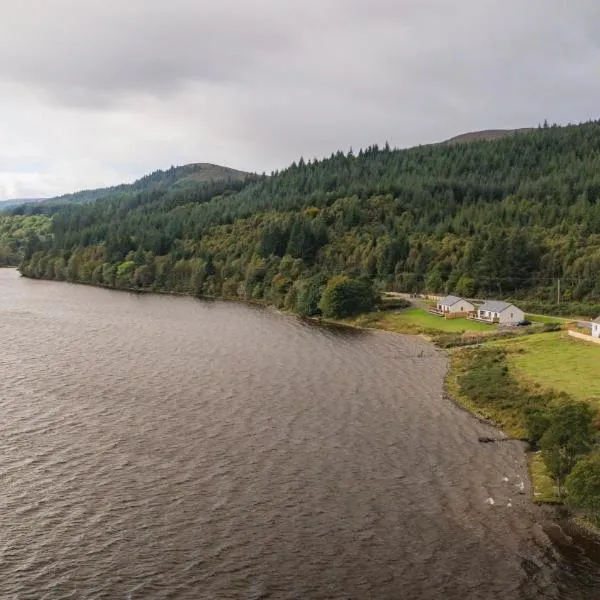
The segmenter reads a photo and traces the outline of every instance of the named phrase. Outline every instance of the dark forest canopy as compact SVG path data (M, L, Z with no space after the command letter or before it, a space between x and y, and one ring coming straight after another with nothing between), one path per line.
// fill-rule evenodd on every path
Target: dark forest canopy
M323 160L300 161L266 179L213 181L190 187L171 186L118 192L95 203L45 207L52 218L52 239L31 241L27 246L21 269L26 276L98 283L115 287L171 290L185 293L257 299L305 313L308 306L316 312L328 279L339 275L392 290L450 292L470 296L525 297L547 300L552 296L556 278L561 278L565 300L600 301L600 121L573 126L543 127L493 141L423 146L402 151L373 146L356 153L338 152ZM43 210L38 206L29 206L23 212Z

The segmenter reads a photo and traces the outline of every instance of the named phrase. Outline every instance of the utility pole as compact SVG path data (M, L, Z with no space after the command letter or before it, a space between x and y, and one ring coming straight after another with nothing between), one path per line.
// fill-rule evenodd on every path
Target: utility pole
M560 305L560 281L561 281L559 277L557 280L557 304Z

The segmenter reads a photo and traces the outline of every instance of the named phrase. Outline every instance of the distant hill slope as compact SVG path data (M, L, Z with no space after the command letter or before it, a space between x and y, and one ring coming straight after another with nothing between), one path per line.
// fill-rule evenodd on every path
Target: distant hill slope
M193 187L197 184L219 181L242 181L254 175L249 173L230 168L209 163L194 163L176 167L165 170L158 170L137 180L130 184L122 184L105 188L85 190L52 198L44 201L45 204L85 203L124 193L152 190L164 190L168 188L178 188Z
M11 209L15 207L20 206L24 204L32 204L41 202L46 199L40 198L28 198L26 199L20 199L0 200L0 211L5 210Z
M534 128L521 128L517 129L506 129L486 130L458 135L442 142L444 144L454 144L467 143L477 141L492 141L520 133L528 133L534 131Z

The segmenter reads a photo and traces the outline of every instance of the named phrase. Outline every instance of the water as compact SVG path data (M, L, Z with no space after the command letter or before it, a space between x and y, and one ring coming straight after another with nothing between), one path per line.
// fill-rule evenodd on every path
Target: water
M600 580L581 555L563 557L549 546L528 497L517 492L521 480L529 492L523 448L518 442L479 444L477 437L496 434L442 397L446 356L415 338L318 327L265 310L232 303L122 293L81 286L22 279L15 270L0 270L0 597L14 599L340 599L595 598Z

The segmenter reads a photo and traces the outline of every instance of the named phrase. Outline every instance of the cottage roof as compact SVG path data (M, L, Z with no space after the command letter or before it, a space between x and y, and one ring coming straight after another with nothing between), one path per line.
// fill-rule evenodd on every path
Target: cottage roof
M600 315L598 318L594 319L593 323L597 323L600 324Z
M451 306L465 299L462 298L457 296L452 295L448 295L440 299L439 302L440 305Z
M479 307L479 310L497 313L501 313L512 305L513 304L502 301L488 301Z

